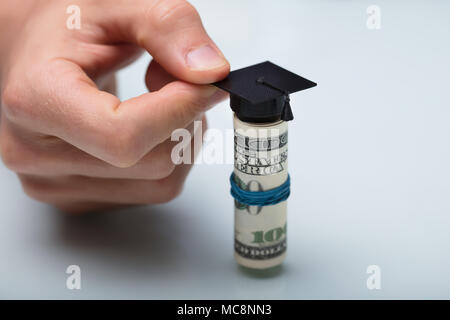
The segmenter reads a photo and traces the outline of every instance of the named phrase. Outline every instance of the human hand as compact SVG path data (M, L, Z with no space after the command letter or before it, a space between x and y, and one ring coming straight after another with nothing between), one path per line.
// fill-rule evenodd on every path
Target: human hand
M70 212L81 212L119 205L164 203L178 195L189 170L189 165L175 166L170 158L174 143L169 140L172 131L178 128L192 128L192 122L201 118L207 109L225 97L221 92L208 84L224 78L229 73L229 64L207 34L195 9L184 0L116 0L76 1L81 9L81 30L69 30L66 26L66 9L71 3L67 1L28 0L24 3L15 20L8 25L9 33L15 35L0 45L4 49L0 56L1 103L0 150L5 165L17 173L26 193L31 197ZM146 82L150 92L122 102L111 93L113 86L112 77L115 71L134 60L139 54L142 48L150 52L154 59L147 72ZM12 5L13 0L1 0Z

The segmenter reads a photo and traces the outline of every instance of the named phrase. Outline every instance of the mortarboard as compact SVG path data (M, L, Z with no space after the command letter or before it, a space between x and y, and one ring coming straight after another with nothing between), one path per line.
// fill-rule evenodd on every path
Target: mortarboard
M266 122L273 122L281 120L288 121L292 120L293 116L290 104L289 94L310 88L316 86L317 84L280 67L268 61L251 66L236 70L230 73L226 79L212 84L230 93L230 104L237 117L242 121L259 123Z

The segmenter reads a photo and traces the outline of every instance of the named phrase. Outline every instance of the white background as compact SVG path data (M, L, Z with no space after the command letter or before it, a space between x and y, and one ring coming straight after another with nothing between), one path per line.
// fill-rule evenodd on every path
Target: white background
M235 69L267 60L272 61L318 83L318 87L292 96L291 101L296 119L290 124L289 161L292 184L288 218L288 257L280 272L269 275L250 274L238 268L233 259L233 203L229 193L228 177L232 169L230 165L196 166L189 177L182 195L171 204L77 217L68 217L23 195L18 179L4 167L0 166L0 298L154 298L212 299L385 298L450 298L450 226L450 139L449 40L450 32L450 1L324 1L198 0L192 2L198 9L209 33L223 51ZM120 73L120 94L123 99L145 92L143 79L149 58L145 57ZM226 101L208 113L210 127L229 130L232 125L231 112ZM82 291L66 290L66 267L72 264L80 265L82 273ZM382 271L381 290L368 290L366 268L372 264L380 265ZM366 9L372 3L381 7L381 30L368 30Z

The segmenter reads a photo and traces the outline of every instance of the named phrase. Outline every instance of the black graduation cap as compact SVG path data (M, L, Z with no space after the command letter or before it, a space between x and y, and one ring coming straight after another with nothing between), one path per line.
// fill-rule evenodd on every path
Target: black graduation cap
M275 122L281 120L288 121L293 120L293 116L290 104L289 94L316 86L317 84L280 67L268 61L231 72L226 79L212 84L230 93L230 104L232 109L240 120L247 122Z

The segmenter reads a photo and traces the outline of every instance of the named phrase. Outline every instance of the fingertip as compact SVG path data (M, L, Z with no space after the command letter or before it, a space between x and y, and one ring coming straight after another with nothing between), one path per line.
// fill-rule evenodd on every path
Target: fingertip
M225 58L221 52L216 48L208 44L198 47L190 49L186 56L186 62L189 68L192 70L204 71L213 70L224 66L227 62Z
M151 91L156 91L168 84L177 80L176 76L181 80L193 84L206 85L222 80L230 73L230 63L224 58L225 63L208 70L197 70L179 67L177 70L177 74L170 73L165 70L162 65L155 60L152 61L147 71L145 79L147 87Z
M191 48L185 56L186 73L184 79L189 82L197 84L208 84L216 82L225 78L230 73L230 64L218 47L212 42Z
M198 84L203 84L201 85L210 84L219 81L227 77L230 72L230 65L228 61L224 57L224 63L220 65L214 67L210 69L201 70L199 69L188 69L188 71L184 77L185 80L191 83Z
M182 100L185 102L189 101L189 105L201 106L201 108L205 111L224 100L228 97L228 94L224 91L212 85L203 85L193 84L182 81L175 81L167 85L159 91L161 97L172 98L178 100L180 104Z

